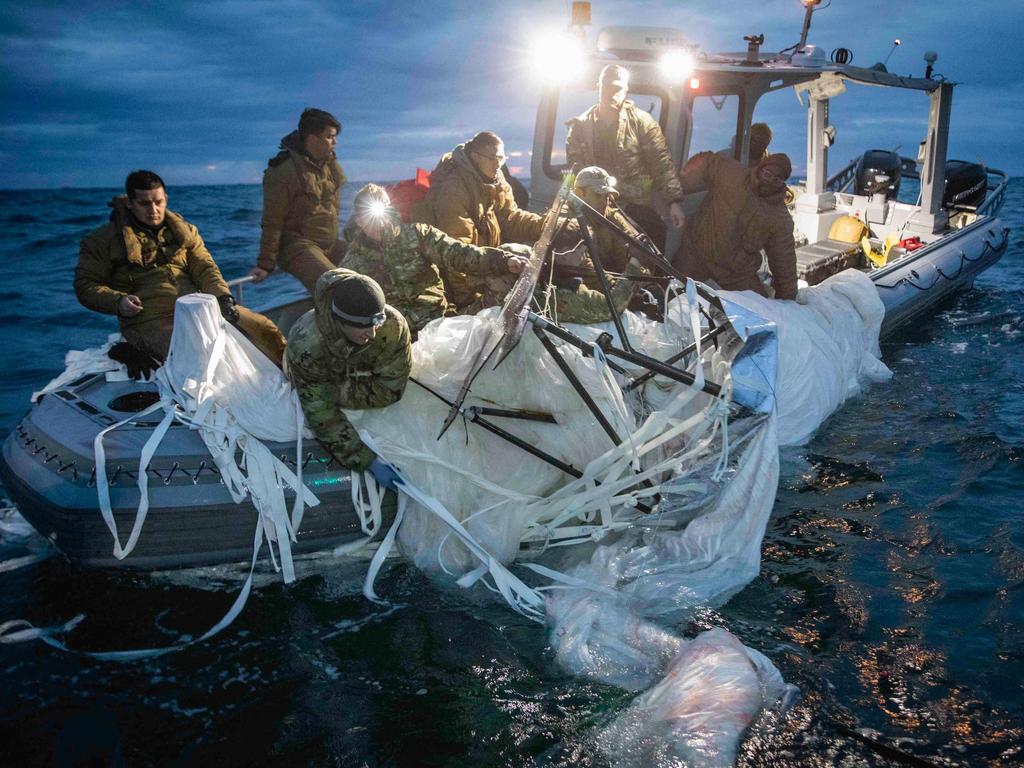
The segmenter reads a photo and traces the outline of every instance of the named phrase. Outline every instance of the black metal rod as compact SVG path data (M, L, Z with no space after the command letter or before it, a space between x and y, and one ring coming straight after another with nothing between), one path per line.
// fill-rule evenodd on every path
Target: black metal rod
M662 375L678 382L690 385L694 384L696 380L695 376L687 371L682 371L646 355L619 349L609 344L601 347L603 352L607 355L614 356L645 368L657 375ZM701 391L716 397L721 394L721 387L717 383L705 381Z
M621 444L621 439L613 427L579 379L542 328L534 323L533 330L541 343L560 369L569 382L615 445Z
M573 193L570 196L570 201L594 216L615 235L640 249L653 265L685 284L687 278L670 262L664 256L645 234L639 238L628 232L615 222L609 219ZM718 299L715 295L706 289L699 283L695 282L695 286L699 295L709 302ZM714 322L708 313L702 307L701 311L713 327ZM620 209L621 214L639 231L639 227Z
M672 364L692 353L697 350L697 343L695 342L663 361L666 364ZM648 371L630 382L624 389L628 392L644 384L657 374L652 371ZM726 326L716 326L700 339L701 344L706 344L713 340L725 330Z
M582 477L582 472L571 465L541 450L483 418L475 412L468 412L465 417L471 422L478 425L502 439L566 473L576 478ZM458 408L455 403L413 377L410 380L452 408Z
M632 348L618 312L611 297L611 287L603 266L601 255L592 235L583 210L576 206L576 219L580 229L580 233L589 251L594 268L601 286L602 292L613 322L618 333L620 341L626 349L632 351Z
M544 423L557 424L557 422L552 414L536 411L505 409L480 406L472 406L466 409L484 416L490 416L532 421Z
M595 345L582 339L566 329L550 322L536 313L530 312L527 316L527 321L535 325L539 325L547 332L559 339L576 347L586 355L593 357ZM623 367L613 361L607 361L608 366L616 372L624 376L629 376L629 372Z

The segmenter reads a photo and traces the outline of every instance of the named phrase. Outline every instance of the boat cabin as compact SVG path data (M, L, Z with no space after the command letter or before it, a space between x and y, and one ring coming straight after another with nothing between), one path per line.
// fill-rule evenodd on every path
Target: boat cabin
M998 212L1006 187L1006 174L974 164L946 160L954 83L931 75L931 58L923 78L892 75L881 64L869 69L841 63L849 58L838 48L831 61L819 47L805 44L810 15L809 10L801 43L785 53L761 52L762 36L749 36L747 52L710 54L701 51L681 30L657 27L609 27L599 31L593 51L584 52L585 30L579 25L570 28L570 36L546 71L558 77L542 94L535 127L531 172L531 208L545 211L559 187L565 168L566 121L598 102L596 84L601 68L612 62L630 70L630 99L658 119L678 169L692 155L706 150L731 152L738 161L747 161L751 126L760 99L775 92L793 88L806 114L806 156L793 158L794 167L806 166L805 179L790 184L800 276L811 284L852 265L865 270L884 269L906 253L906 246L924 247ZM915 91L927 97L919 102L928 109L927 127L916 157L908 158L887 150L871 150L830 175L829 152L837 131L830 121L830 102L844 94L850 85L896 89L901 100L912 105ZM861 220L869 233L868 242L835 242L830 236L837 221L849 215ZM670 226L665 254L671 258L678 248L681 233ZM690 195L683 206L688 215L696 209L701 195ZM903 188L912 198L898 196L900 180L914 180Z

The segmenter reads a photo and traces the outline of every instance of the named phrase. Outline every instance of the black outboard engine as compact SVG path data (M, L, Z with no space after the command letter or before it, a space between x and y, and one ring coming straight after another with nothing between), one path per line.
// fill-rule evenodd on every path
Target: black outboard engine
M900 157L897 153L885 150L869 150L862 155L856 167L856 194L870 196L878 192L884 193L887 199L895 199L899 190L902 165ZM877 177L886 176L889 181L879 182Z
M979 164L956 160L946 161L945 170L945 185L943 199L943 207L949 208L974 210L984 201L987 193L988 176L985 167Z

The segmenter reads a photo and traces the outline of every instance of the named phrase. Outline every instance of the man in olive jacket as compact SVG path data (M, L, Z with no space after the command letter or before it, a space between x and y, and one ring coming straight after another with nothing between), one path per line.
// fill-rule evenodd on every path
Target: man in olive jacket
M762 263L762 248L767 257L776 299L795 299L797 291L797 270L792 218L786 206L787 180L791 172L791 160L784 154L769 155L752 168L711 151L697 154L685 165L681 177L682 190L687 194L708 190L696 213L688 220L674 264L686 275L702 281L712 280L724 290L751 290L765 296L768 292L757 275Z
M125 183L126 195L115 197L110 204L113 209L110 221L87 235L81 242L74 283L76 294L82 305L92 310L118 316L122 334L130 345L161 360L167 356L173 327L174 307L178 297L195 292L207 293L217 298L224 317L238 326L259 349L278 365L282 362L285 338L268 318L235 304L228 287L196 228L177 214L167 210L167 195L163 180L153 172L141 170L128 175Z
M410 331L404 317L387 303L380 287L372 278L338 267L323 274L314 289L314 307L297 321L289 334L287 350L287 371L297 393L308 425L320 443L345 467L357 470L370 470L382 485L393 487L393 470L364 443L341 409L364 409L385 407L401 399L411 371L412 356Z
M508 277L522 271L528 260L497 248L480 248L449 237L439 229L423 223L401 224L385 189L375 184L368 184L356 195L354 203L355 215L345 231L350 245L341 266L371 277L381 286L389 303L401 312L408 322L414 336L431 320L455 313L455 307L449 302L439 270L481 276Z
M666 228L657 210L666 207L672 225L680 228L683 224L682 195L675 167L660 126L652 116L627 99L629 83L628 71L620 65L608 65L602 69L598 80L599 103L579 116L568 121L569 128L566 141L567 165L577 171L587 166L601 167L617 178L621 205L660 248L664 247Z
M340 190L347 180L334 152L341 123L329 113L318 109L307 109L302 113L297 130L282 138L279 153L269 161L263 177L263 200L262 231L257 266L250 272L254 281L259 283L279 266L294 276L312 293L319 276L339 263L344 253L344 241L339 240Z
M475 246L496 248L509 243L532 244L540 237L544 218L538 214L520 209L515 201L512 189L500 170L506 159L503 141L493 132L483 131L443 156L431 175L430 191L418 207L415 219L434 226L453 238ZM457 307L465 309L478 302L481 289L478 281L469 279L462 271L452 270L442 275L450 298Z

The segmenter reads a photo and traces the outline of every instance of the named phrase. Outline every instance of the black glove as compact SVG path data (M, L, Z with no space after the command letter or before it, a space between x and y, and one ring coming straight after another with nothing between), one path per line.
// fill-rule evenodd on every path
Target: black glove
M228 294L217 297L218 302L222 316L230 323L237 326L240 320L240 313L236 306L236 302L231 294Z
M137 348L127 342L118 342L112 346L108 352L110 358L126 366L129 377L134 380L142 379L149 380L153 372L162 365L162 360L143 350Z

